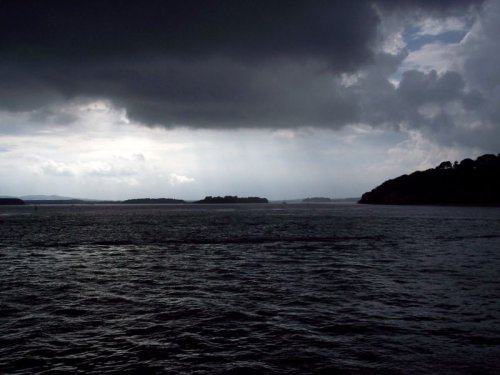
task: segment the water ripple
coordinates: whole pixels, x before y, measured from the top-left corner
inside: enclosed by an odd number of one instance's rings
[[[0,373],[29,374],[86,373],[91,374],[116,373],[271,374],[390,373],[495,373],[500,367],[500,252],[500,212],[491,210],[444,208],[382,208],[322,205],[306,208],[238,208],[233,210],[155,207],[47,207],[34,214],[23,208],[0,214],[0,281]]]

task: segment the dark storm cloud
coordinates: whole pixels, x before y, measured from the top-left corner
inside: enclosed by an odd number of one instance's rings
[[[177,1],[86,1],[48,2],[15,0],[2,2],[0,10],[0,31],[3,57],[27,59],[35,63],[41,60],[66,61],[113,59],[132,59],[136,56],[161,56],[183,58],[189,60],[214,56],[221,56],[247,60],[266,60],[278,57],[300,58],[310,56],[315,56],[327,59],[338,69],[351,69],[367,59],[371,53],[369,48],[378,19],[369,2],[329,1]]]
[[[187,64],[174,61],[164,61],[153,67],[149,65],[138,72],[129,72],[128,76],[138,75],[138,80],[109,82],[116,90],[111,94],[117,104],[125,107],[131,117],[150,123],[161,123],[207,127],[248,126],[253,127],[277,126],[282,127],[307,125],[338,126],[354,119],[357,111],[355,102],[349,96],[335,88],[331,75],[315,64],[293,64],[285,62],[277,62],[258,67],[237,65],[227,60],[216,59],[195,63]],[[89,91],[96,86],[89,80]],[[124,92],[133,93],[131,96],[123,95]]]
[[[340,85],[339,73],[353,73],[375,61],[380,9],[450,13],[465,9],[476,1],[278,1],[203,1],[149,2],[146,6],[144,1],[41,1],[5,0],[0,2],[0,107],[12,111],[23,111],[37,109],[77,98],[106,99],[126,108],[130,117],[145,123],[168,126],[181,125],[204,127],[253,127],[322,126],[337,127],[361,119],[363,110],[359,93]],[[420,85],[408,78],[408,96],[418,95],[411,85]]]
[[[450,14],[459,14],[469,7],[479,7],[485,1],[439,0],[384,0],[382,1],[374,1],[374,3],[385,11],[390,12],[408,11],[408,9],[419,9],[426,13],[443,14],[443,13]]]

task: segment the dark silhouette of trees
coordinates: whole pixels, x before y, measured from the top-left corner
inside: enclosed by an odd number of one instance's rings
[[[214,197],[210,196],[206,196],[203,200],[197,201],[195,203],[209,204],[230,203],[268,203],[268,200],[266,198],[254,197],[248,197],[244,198],[244,197],[231,196],[227,196],[221,197],[220,196]]]
[[[449,161],[445,161],[441,163],[436,169],[441,170],[453,169],[452,168],[452,163]]]
[[[176,204],[185,203],[185,201],[183,200],[168,198],[139,198],[135,199],[131,199],[123,201],[122,203],[127,204]]]
[[[474,161],[468,158],[461,161],[452,163],[448,161],[443,162],[435,168],[424,171],[418,171],[408,175],[404,175],[387,181],[371,191],[364,194],[358,203],[385,204],[408,204],[469,205],[500,206],[500,155],[487,154],[479,157]]]

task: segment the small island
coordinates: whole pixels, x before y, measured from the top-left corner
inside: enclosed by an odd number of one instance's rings
[[[203,200],[196,201],[195,203],[205,204],[209,204],[232,203],[268,203],[268,199],[264,198],[256,197],[245,197],[229,196],[219,197],[221,196],[214,197],[210,196],[206,196]]]
[[[186,201],[177,199],[169,198],[137,198],[135,199],[130,199],[122,201],[121,203],[126,204],[179,204],[186,203],[184,202]]]
[[[25,205],[25,202],[22,200],[18,198],[0,198],[0,205]]]
[[[416,171],[409,175],[405,175],[386,181],[381,185],[363,195],[359,203],[368,204],[430,205],[459,205],[482,206],[500,206],[500,155],[488,154],[479,157],[475,160],[465,159],[460,162],[443,161],[439,166],[423,171]]]

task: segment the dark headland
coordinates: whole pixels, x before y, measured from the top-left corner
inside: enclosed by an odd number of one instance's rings
[[[483,206],[500,206],[500,155],[488,154],[479,157],[475,160],[465,159],[460,162],[444,161],[439,166],[423,171],[416,171],[409,175],[405,175],[386,181],[381,185],[363,195],[359,203],[370,204],[430,205],[460,205]]]
[[[24,201],[18,198],[0,198],[0,205],[24,205],[25,203]]]

